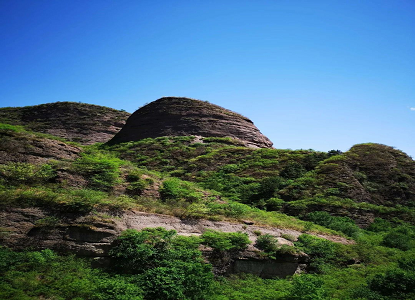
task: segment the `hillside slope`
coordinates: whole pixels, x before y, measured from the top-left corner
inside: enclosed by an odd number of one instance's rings
[[[102,119],[115,124],[112,113],[105,115],[108,109],[74,104],[75,108],[61,120],[49,120],[43,116],[28,122],[22,122],[23,110],[3,109],[3,121],[22,125],[0,124],[0,299],[135,299],[139,300],[208,299],[216,300],[235,299],[414,299],[415,258],[414,160],[404,153],[391,147],[378,144],[357,144],[348,151],[280,150],[255,145],[244,137],[188,135],[160,136],[121,143],[82,145],[52,135],[28,130],[32,128],[46,132],[58,124],[71,140],[82,128],[92,136],[103,134]],[[55,105],[45,105],[45,116],[56,110]],[[228,113],[237,119],[232,112],[220,108],[219,115]],[[195,297],[194,286],[199,289],[199,296]],[[64,103],[58,110],[73,105]]]
[[[49,134],[66,139],[66,140],[78,142],[85,145],[100,142],[106,142],[114,136],[122,127],[130,114],[126,112],[113,109],[101,106],[81,103],[69,102],[57,102],[33,106],[19,107],[10,107],[0,108],[0,123],[4,123],[23,126],[29,130]]]

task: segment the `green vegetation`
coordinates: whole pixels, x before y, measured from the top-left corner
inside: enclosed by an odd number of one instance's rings
[[[210,287],[213,280],[213,275],[209,264],[204,263],[200,251],[198,251],[194,242],[191,238],[182,237],[176,242],[177,236],[174,230],[169,231],[162,228],[148,228],[141,231],[127,230],[120,236],[114,248],[110,251],[110,255],[114,258],[114,267],[120,272],[131,274],[136,274],[135,278],[140,282],[146,299],[205,299],[210,292]]]
[[[109,268],[90,268],[90,261],[68,256],[61,256],[51,250],[16,252],[0,247],[0,299],[288,299],[414,299],[415,258],[415,170],[414,161],[396,149],[378,144],[358,144],[345,153],[334,150],[327,152],[308,150],[250,149],[231,138],[199,138],[188,136],[149,139],[110,146],[99,144],[79,147],[82,151],[71,159],[45,160],[34,163],[7,161],[0,165],[0,209],[40,207],[51,214],[34,222],[34,226],[42,230],[65,227],[65,220],[59,216],[63,213],[88,214],[87,218],[105,219],[110,222],[118,211],[128,209],[174,215],[181,218],[237,221],[248,220],[259,224],[306,232],[297,238],[286,234],[281,237],[294,242],[294,246],[280,245],[276,237],[256,231],[257,239],[255,245],[263,259],[275,259],[284,255],[297,255],[304,251],[309,257],[306,273],[278,279],[263,279],[250,274],[213,275],[212,266],[205,261],[199,249],[209,249],[217,257],[229,258],[247,248],[250,242],[244,232],[229,233],[207,230],[199,237],[178,236],[175,231],[161,228],[145,229],[141,231],[128,230],[119,236],[109,251],[111,262]],[[0,114],[3,121],[14,125],[0,124],[1,144],[9,149],[32,149],[30,142],[48,139],[65,140],[28,130],[47,128],[47,123],[23,124],[16,110],[3,110]],[[314,236],[318,234],[347,236],[351,244],[345,245]],[[0,228],[0,239],[5,239],[14,233],[6,228]]]
[[[363,214],[373,210],[385,219],[390,215],[398,216],[407,221],[415,219],[414,205],[415,201],[415,180],[409,174],[414,174],[414,162],[399,151],[387,146],[375,144],[364,144],[353,147],[348,153],[332,150],[327,153],[307,150],[249,149],[228,138],[202,138],[201,142],[193,143],[194,137],[161,137],[116,145],[106,148],[123,158],[131,161],[138,165],[163,172],[167,172],[172,176],[199,183],[202,187],[220,192],[224,196],[232,200],[270,211],[276,211],[297,215],[303,215],[315,210],[314,205],[326,206],[328,211],[341,211],[345,208],[359,209]],[[369,192],[371,200],[363,201],[362,197],[367,197]],[[391,173],[389,165],[396,165]],[[350,174],[343,178],[340,174]]]
[[[72,145],[79,146],[79,144],[75,142],[66,140],[66,139],[49,134],[33,131],[29,128],[19,125],[13,125],[0,122],[0,140],[3,143],[7,143],[14,138],[21,139],[19,140],[25,139],[29,140],[48,139],[55,140],[67,143],[67,144]],[[0,115],[1,113],[1,107],[0,109]]]
[[[315,223],[337,231],[343,232],[345,234],[350,237],[357,238],[360,231],[360,229],[353,220],[347,217],[339,217],[331,216],[329,213],[321,211],[318,211],[307,214],[307,219]]]
[[[12,186],[25,184],[30,185],[36,184],[45,183],[55,176],[55,171],[50,164],[36,165],[31,164],[27,163],[22,163],[19,162],[15,163],[8,163],[0,166],[0,183]]]
[[[203,233],[202,238],[202,244],[210,247],[219,252],[226,251],[236,251],[245,249],[251,242],[250,241],[247,234],[240,232],[235,232],[231,233],[221,232],[212,230],[208,230]]]
[[[103,300],[139,300],[143,299],[143,293],[141,288],[135,284],[133,279],[123,275],[113,274],[97,269],[91,268],[87,262],[76,258],[73,256],[59,256],[50,250],[45,250],[37,252],[25,252],[17,253],[4,248],[0,248],[0,299],[20,300],[39,299],[80,299]]]
[[[83,152],[81,157],[74,161],[72,165],[73,171],[82,175],[88,180],[88,186],[93,189],[109,191],[119,182],[120,172],[119,168],[127,163],[104,152],[100,152],[92,150]]]

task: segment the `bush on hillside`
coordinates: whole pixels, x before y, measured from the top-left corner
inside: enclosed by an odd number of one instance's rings
[[[332,216],[328,213],[323,211],[310,212],[312,213],[307,214],[307,219],[319,225],[321,225],[331,229],[345,233],[348,236],[356,238],[360,232],[360,228],[357,226],[353,220],[347,217],[342,217]]]
[[[0,166],[0,177],[3,182],[8,185],[12,185],[27,184],[27,185],[44,183],[56,176],[56,172],[52,166],[48,164],[39,165],[35,165],[27,163],[15,162],[11,162]]]
[[[387,234],[384,237],[381,244],[384,246],[388,247],[395,248],[405,251],[410,249],[414,247],[414,243],[415,244],[413,240],[415,236],[415,232],[410,228],[407,226],[400,226],[394,229],[393,229]]]
[[[94,152],[90,153],[85,153],[78,159],[73,163],[73,167],[74,171],[78,172],[84,176],[88,179],[88,187],[94,189],[99,190],[108,191],[112,190],[115,185],[120,182],[120,174],[119,167],[126,162],[119,159],[103,153],[97,153]]]
[[[117,271],[140,275],[138,278],[143,288],[144,294],[146,299],[204,299],[210,293],[210,289],[213,279],[212,267],[208,264],[204,263],[200,251],[196,249],[197,239],[182,237],[179,238],[175,230],[167,230],[160,227],[158,228],[147,228],[140,231],[132,230],[126,230],[116,241],[114,246],[110,251],[110,255],[114,260],[114,265]]]
[[[408,295],[415,296],[415,272],[409,272],[398,268],[386,270],[386,273],[376,275],[368,281],[368,286],[371,290],[376,292],[384,296],[390,297],[393,299],[408,299],[413,298]]]
[[[163,181],[163,185],[159,190],[162,200],[167,201],[171,200],[178,201],[183,200],[191,203],[200,201],[202,197],[202,193],[196,190],[196,189],[192,184],[173,177],[174,178],[169,178]]]
[[[203,244],[212,248],[215,250],[222,251],[243,250],[251,243],[249,239],[247,234],[240,232],[232,232],[230,233],[211,230],[206,230],[202,235],[202,244]]]
[[[310,256],[311,260],[310,267],[313,272],[318,273],[324,273],[327,268],[330,264],[334,264],[338,258],[338,247],[340,246],[333,242],[306,234],[301,234],[295,244],[298,248],[306,253]]]
[[[267,253],[275,253],[276,250],[277,252],[278,246],[278,242],[277,238],[269,234],[265,234],[258,237],[254,246],[261,250],[262,250]]]

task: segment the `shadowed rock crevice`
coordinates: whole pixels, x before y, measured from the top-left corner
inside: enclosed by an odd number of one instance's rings
[[[272,142],[260,132],[251,120],[241,115],[216,105],[203,101],[188,98],[164,97],[141,108],[131,115],[126,124],[114,138],[107,143],[114,144],[164,136],[184,136],[193,135],[205,137],[229,137],[240,140],[247,146],[263,148],[272,148]]]

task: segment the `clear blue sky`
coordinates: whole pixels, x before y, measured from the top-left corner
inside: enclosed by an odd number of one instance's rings
[[[164,96],[185,96],[209,101],[240,113],[252,119],[259,129],[273,141],[276,148],[328,150],[333,149],[348,150],[354,143],[375,142],[394,146],[415,158],[415,0],[328,0],[278,0],[268,1],[254,0],[188,1],[66,0],[0,0],[0,106],[21,106],[60,101],[73,101],[103,105],[132,112],[142,105]]]

